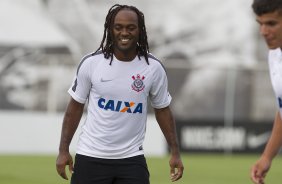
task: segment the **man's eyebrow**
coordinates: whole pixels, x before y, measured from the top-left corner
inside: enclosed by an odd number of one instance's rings
[[[131,23],[127,24],[118,23],[114,23],[114,26],[124,26],[122,25],[129,26],[138,26],[138,24]]]
[[[259,24],[263,24],[258,20],[255,21]]]

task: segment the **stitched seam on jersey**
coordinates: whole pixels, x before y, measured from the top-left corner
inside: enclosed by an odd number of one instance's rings
[[[160,63],[164,70],[167,75],[167,73],[166,68],[164,66],[162,62],[150,53],[148,55],[149,58],[154,60]]]
[[[97,52],[89,54],[83,57],[77,69],[77,75],[78,73],[80,68],[86,59],[91,58],[89,57],[95,56],[103,53],[101,52],[103,51],[97,51]]]

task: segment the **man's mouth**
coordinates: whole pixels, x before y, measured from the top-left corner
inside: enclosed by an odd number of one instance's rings
[[[123,43],[125,43],[129,42],[129,39],[128,38],[122,38],[119,40]]]
[[[266,42],[272,42],[273,40],[273,38],[267,38],[265,37]]]

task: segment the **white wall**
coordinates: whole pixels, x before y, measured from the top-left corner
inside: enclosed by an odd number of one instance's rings
[[[0,111],[0,154],[57,154],[58,150],[62,122],[63,118],[63,114],[52,114],[33,112]],[[144,146],[145,154],[151,156],[158,156],[165,155],[167,151],[166,144],[164,137],[153,115],[148,115],[146,139],[145,138]],[[76,142],[77,142],[80,130],[79,128],[74,137],[70,146],[70,152],[75,153]]]

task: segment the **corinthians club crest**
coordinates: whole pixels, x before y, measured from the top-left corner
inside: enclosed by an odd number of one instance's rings
[[[131,86],[132,86],[132,89],[138,92],[142,91],[145,87],[144,82],[143,84],[143,80],[146,78],[143,76],[141,77],[138,73],[135,78],[134,74],[132,77],[133,81],[134,80]]]

